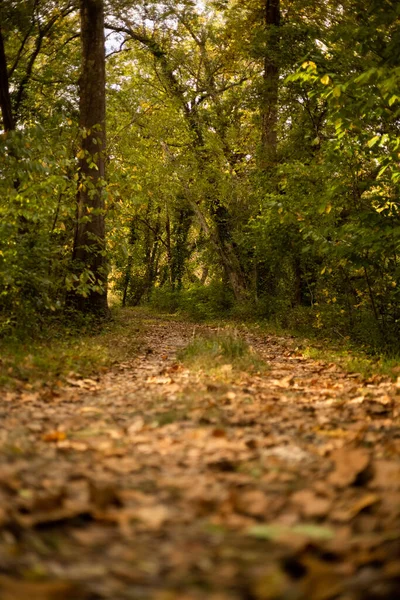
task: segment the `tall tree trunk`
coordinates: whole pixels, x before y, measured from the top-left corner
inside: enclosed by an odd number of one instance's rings
[[[103,315],[108,312],[107,301],[107,263],[105,253],[105,226],[104,203],[105,163],[106,137],[105,132],[105,49],[103,0],[80,0],[82,60],[80,83],[80,126],[82,133],[81,149],[78,155],[80,178],[78,190],[78,218],[73,253],[73,268],[75,273],[84,278],[90,277],[85,298],[78,286],[67,300],[67,305],[80,311]]]
[[[266,170],[275,164],[277,153],[278,100],[279,84],[279,56],[280,34],[279,30],[280,22],[280,0],[265,0],[265,23],[267,42],[264,61],[263,84],[263,89],[261,111],[262,126],[261,137],[261,147],[260,166],[262,170]]]
[[[0,27],[0,106],[2,115],[3,127],[5,132],[11,131],[15,129],[15,121],[13,116],[12,109],[9,87],[7,64],[5,52],[3,36]]]

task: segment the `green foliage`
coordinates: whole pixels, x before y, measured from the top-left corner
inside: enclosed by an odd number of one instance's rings
[[[398,5],[390,2],[349,0],[339,6],[333,1],[310,5],[299,0],[288,6],[283,2],[279,44],[265,25],[263,6],[254,0],[179,4],[167,2],[137,2],[133,11],[125,2],[108,5],[109,17],[119,31],[108,40],[107,77],[107,250],[112,290],[126,306],[148,303],[155,309],[188,315],[196,322],[221,318],[267,318],[281,326],[335,338],[350,337],[359,343],[394,351],[399,346],[400,332],[399,122]],[[76,189],[81,183],[76,156],[82,160],[77,119],[79,48],[74,36],[78,15],[67,2],[56,6],[44,0],[20,4],[14,15],[10,2],[4,2],[2,28],[10,73],[10,88],[18,129],[0,138],[0,335],[10,335],[19,323],[40,329],[46,315],[60,311],[71,289],[86,297],[100,285],[87,265],[82,265],[79,276],[70,268],[76,212]],[[266,171],[258,163],[265,82],[262,75],[267,57],[279,68],[277,159]],[[20,103],[16,95],[23,83]],[[18,52],[27,35],[23,53]]]
[[[74,211],[72,201],[75,185],[71,175],[72,161],[68,154],[66,140],[61,138],[49,148],[48,143],[50,133],[40,127],[33,127],[22,132],[12,132],[0,138],[1,172],[5,175],[0,180],[0,303],[1,335],[13,324],[23,320],[25,327],[35,321],[34,315],[60,309],[63,298],[62,292],[68,259],[68,246],[72,237],[71,225]]]
[[[197,284],[189,287],[183,290],[172,290],[168,286],[155,288],[152,293],[150,301],[150,305],[153,309],[164,312],[181,314],[192,319],[196,322],[215,320],[227,318],[231,315],[235,305],[232,293],[227,286],[220,282],[215,281],[206,286]]]
[[[399,357],[395,356],[371,355],[348,342],[342,340],[341,346],[337,347],[331,347],[325,343],[320,346],[315,344],[309,345],[302,351],[303,356],[316,360],[321,360],[325,362],[334,363],[338,365],[345,371],[352,373],[360,373],[365,379],[378,375],[392,378],[393,380],[397,379],[399,370]]]
[[[265,370],[266,365],[261,359],[240,335],[235,331],[222,331],[218,333],[206,335],[198,335],[182,350],[178,353],[178,359],[197,368],[205,369],[211,371],[218,370],[225,365],[229,365],[230,368],[247,371],[256,371]]]

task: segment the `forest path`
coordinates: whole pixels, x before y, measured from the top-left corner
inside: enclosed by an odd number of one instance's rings
[[[0,401],[0,600],[150,600],[262,600],[397,599],[400,582],[400,405],[397,385],[379,377],[367,382],[361,376],[344,374],[338,366],[304,358],[289,338],[242,333],[270,367],[265,373],[252,375],[226,365],[216,373],[188,369],[176,360],[176,353],[197,333],[208,333],[211,328],[157,318],[145,318],[142,350],[137,356],[94,379],[72,380],[68,386],[57,390],[3,394]]]

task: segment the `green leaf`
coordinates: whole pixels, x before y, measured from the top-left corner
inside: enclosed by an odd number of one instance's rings
[[[295,533],[307,536],[314,539],[324,539],[326,540],[333,539],[335,534],[334,530],[328,527],[325,527],[313,524],[302,524],[296,525],[291,528],[292,532]]]
[[[339,98],[341,95],[341,87],[339,86],[335,86],[333,89],[333,95],[337,98]]]
[[[289,529],[287,526],[279,525],[269,525],[255,525],[247,529],[247,533],[249,536],[261,539],[275,539],[281,535],[287,533]]]
[[[330,528],[317,525],[311,523],[301,524],[290,527],[283,525],[266,524],[256,525],[251,527],[247,530],[247,534],[255,538],[273,540],[285,535],[296,534],[305,536],[314,539],[328,540],[334,538],[335,532]]]
[[[380,177],[386,170],[389,166],[389,164],[387,164],[382,167],[381,168],[377,176],[377,179],[381,178]]]
[[[371,148],[380,140],[380,136],[378,135],[376,135],[367,142],[367,146],[370,148]]]

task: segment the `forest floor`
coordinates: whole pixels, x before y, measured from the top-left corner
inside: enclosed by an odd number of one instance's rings
[[[368,379],[344,372],[335,364],[305,358],[290,337],[241,332],[266,366],[245,371],[233,361],[202,368],[177,360],[177,352],[198,335],[213,335],[212,328],[156,317],[142,317],[141,347],[134,357],[88,379],[72,376],[56,385],[3,390],[0,396],[0,600],[282,600],[375,600],[400,598],[400,384],[378,375]]]

